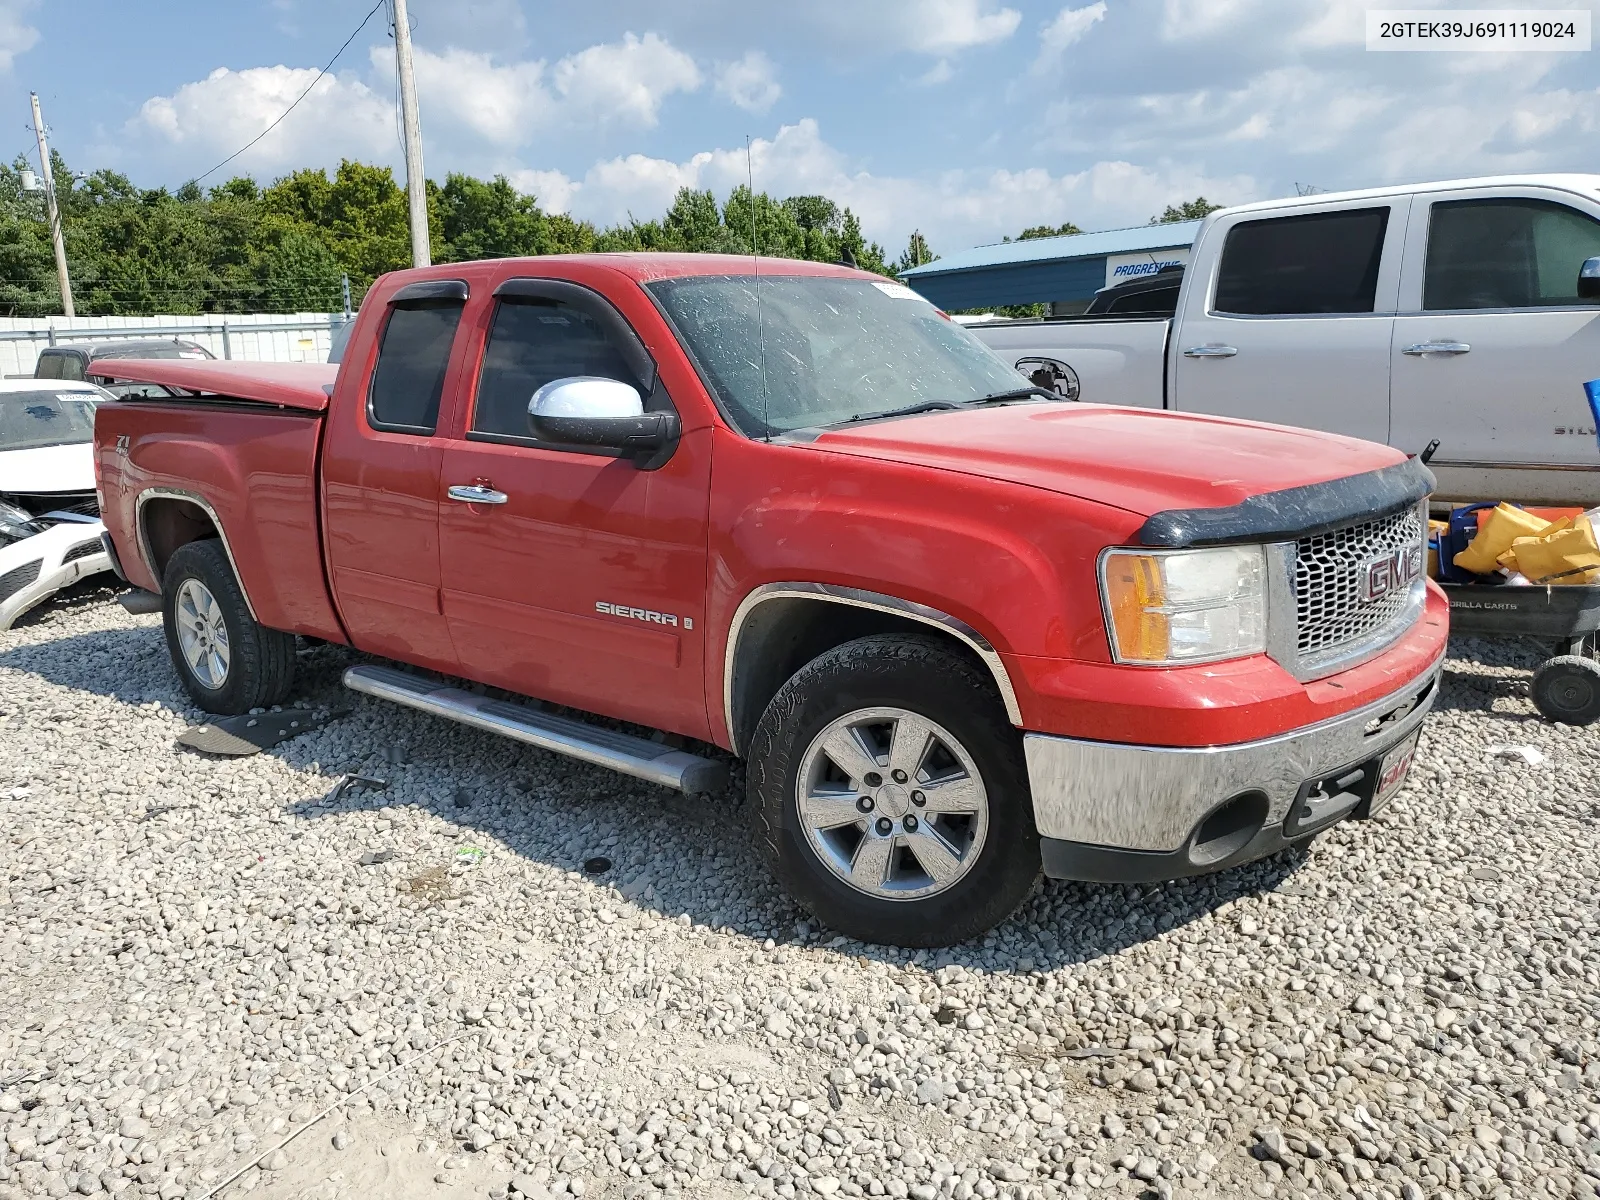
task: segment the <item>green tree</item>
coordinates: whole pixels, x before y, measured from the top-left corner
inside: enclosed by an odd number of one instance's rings
[[[241,175],[204,190],[192,181],[174,190],[140,188],[122,173],[102,169],[80,177],[56,154],[52,155],[77,309],[86,314],[197,313],[333,309],[340,300],[340,276],[348,275],[356,301],[378,275],[410,264],[407,197],[389,169],[346,160],[332,174],[320,169],[296,170],[265,185]],[[708,190],[682,189],[660,217],[628,220],[603,230],[565,214],[549,214],[501,175],[484,180],[456,172],[427,187],[430,233],[436,261],[610,250],[752,253],[836,263],[847,258],[866,270],[893,275],[883,247],[864,238],[858,216],[827,196],[811,194],[780,198],[738,187],[722,203]],[[43,315],[60,312],[61,304],[41,195],[20,190],[25,155],[0,167],[0,314]],[[933,258],[920,234],[914,235],[906,258],[925,263]]]
[[[670,248],[694,252],[724,252],[729,249],[730,243],[715,196],[710,190],[698,191],[686,187],[680,188],[662,223],[664,233],[670,242]]]
[[[1054,228],[1048,225],[1031,226],[1025,229],[1018,235],[1017,240],[1029,240],[1067,235],[1081,234],[1083,230],[1071,222],[1066,222]]]
[[[486,258],[527,256],[547,252],[546,218],[532,197],[518,194],[503,174],[488,181],[453,172],[436,194],[432,207],[437,210],[442,242],[435,255],[437,261],[462,261]]]
[[[1161,214],[1150,219],[1149,224],[1153,225],[1188,221],[1200,219],[1225,206],[1210,202],[1202,195],[1192,200],[1173,205],[1169,204]]]
[[[918,231],[914,231],[910,236],[907,247],[896,264],[895,273],[899,274],[911,269],[937,260],[938,256],[933,254],[924,236]]]

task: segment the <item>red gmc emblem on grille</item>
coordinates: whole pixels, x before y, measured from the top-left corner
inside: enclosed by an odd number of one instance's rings
[[[1372,602],[1407,587],[1422,575],[1424,562],[1422,547],[1411,545],[1365,561],[1360,566],[1360,594],[1363,602]]]

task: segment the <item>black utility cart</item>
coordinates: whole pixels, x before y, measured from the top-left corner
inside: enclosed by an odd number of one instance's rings
[[[1498,637],[1524,637],[1552,648],[1552,655],[1534,673],[1531,699],[1546,719],[1571,725],[1586,725],[1600,718],[1600,663],[1597,659],[1596,631],[1600,629],[1600,585],[1526,586],[1440,582],[1450,602],[1451,632]]]

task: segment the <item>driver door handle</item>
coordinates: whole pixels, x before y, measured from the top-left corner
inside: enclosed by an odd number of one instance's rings
[[[448,488],[447,494],[450,499],[471,504],[502,505],[508,502],[507,494],[482,485],[453,485]]]
[[[1238,352],[1237,348],[1231,346],[1214,344],[1192,347],[1183,351],[1184,357],[1197,358],[1222,358],[1235,356]]]
[[[1454,341],[1421,342],[1403,348],[1404,355],[1417,356],[1430,354],[1453,355],[1465,354],[1471,350],[1470,344]]]

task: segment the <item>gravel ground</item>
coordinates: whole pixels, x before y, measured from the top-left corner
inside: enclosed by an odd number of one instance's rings
[[[1008,1196],[1594,1196],[1600,1183],[1600,955],[1596,955],[1600,735],[1541,723],[1526,697],[1531,656],[1488,643],[1458,643],[1409,788],[1376,822],[1334,828],[1310,852],[1195,881],[1146,889],[1046,884],[1017,917],[978,945],[904,955],[813,931],[758,867],[734,794],[696,801],[376,702],[252,759],[214,760],[173,746],[191,721],[154,617],[130,617],[95,589],[82,589],[0,640],[0,1198],[113,1193],[175,1198],[225,1196],[561,1196]],[[345,652],[325,647],[302,655],[304,697],[338,704]],[[326,800],[340,774],[360,770],[389,785]],[[1490,757],[1495,744],[1535,746],[1541,766]]]

